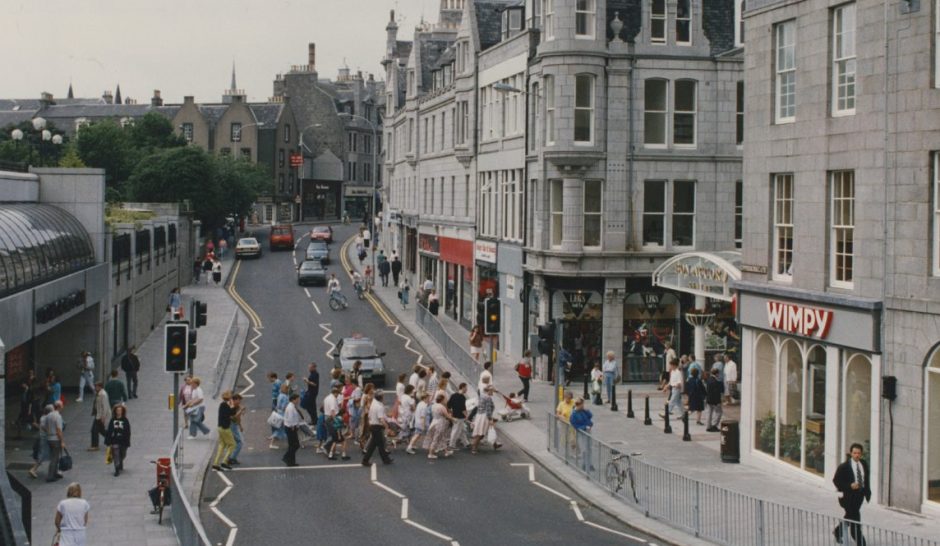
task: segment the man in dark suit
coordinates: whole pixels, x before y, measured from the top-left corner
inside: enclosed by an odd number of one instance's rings
[[[862,460],[863,448],[862,444],[854,443],[850,449],[850,458],[838,466],[833,479],[833,483],[842,494],[839,503],[845,510],[844,519],[850,522],[846,524],[857,546],[864,546],[865,542],[862,535],[860,510],[864,501],[870,501],[871,493],[869,468],[866,461]],[[842,532],[843,524],[841,523],[832,531],[838,544],[842,544],[843,540]]]

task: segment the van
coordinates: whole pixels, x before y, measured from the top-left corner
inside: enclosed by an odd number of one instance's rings
[[[282,249],[293,250],[295,243],[294,239],[293,226],[290,224],[284,224],[272,226],[269,239],[270,247],[272,251],[280,248]]]

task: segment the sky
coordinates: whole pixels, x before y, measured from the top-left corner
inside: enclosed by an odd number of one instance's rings
[[[422,16],[436,22],[440,0],[157,0],[0,0],[0,62],[0,98],[38,98],[43,90],[64,98],[71,81],[76,97],[96,97],[120,84],[122,96],[148,103],[154,89],[160,89],[165,102],[181,102],[184,95],[194,95],[197,102],[216,102],[229,86],[234,60],[238,87],[245,91],[250,101],[265,101],[272,94],[273,77],[307,61],[307,43],[316,42],[318,74],[333,79],[344,62],[354,72],[358,70],[384,78],[380,62],[385,50],[385,29],[391,8],[396,10],[400,39],[410,40]]]

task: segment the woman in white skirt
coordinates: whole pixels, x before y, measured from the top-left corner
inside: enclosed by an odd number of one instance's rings
[[[487,385],[480,397],[475,416],[472,429],[471,453],[476,454],[480,443],[488,434],[491,427],[494,427],[495,433],[495,420],[493,417],[495,406],[492,396],[496,389],[491,385]],[[498,449],[502,446],[498,441],[494,441],[493,444],[494,449]]]
[[[415,448],[420,440],[426,436],[429,423],[429,402],[430,396],[428,393],[419,391],[417,397],[418,403],[415,411],[414,426],[413,434],[406,450],[408,454],[415,454]]]
[[[428,459],[438,459],[438,453],[443,452],[444,457],[449,457],[454,453],[447,446],[447,442],[449,435],[449,426],[454,420],[448,411],[445,405],[446,395],[440,392],[436,397],[431,409],[432,420],[428,430],[429,445],[428,448]]]
[[[402,432],[397,440],[405,442],[412,436],[414,423],[413,422],[416,403],[414,397],[414,387],[411,385],[406,385],[401,396],[398,398],[398,422]]]

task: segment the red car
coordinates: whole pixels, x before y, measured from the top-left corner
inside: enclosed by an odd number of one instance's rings
[[[293,250],[295,244],[292,224],[288,224],[272,226],[269,241],[271,251],[280,248],[289,250]]]
[[[333,242],[333,231],[331,226],[315,226],[312,230],[310,234],[310,239],[313,241],[323,241],[329,244]]]

